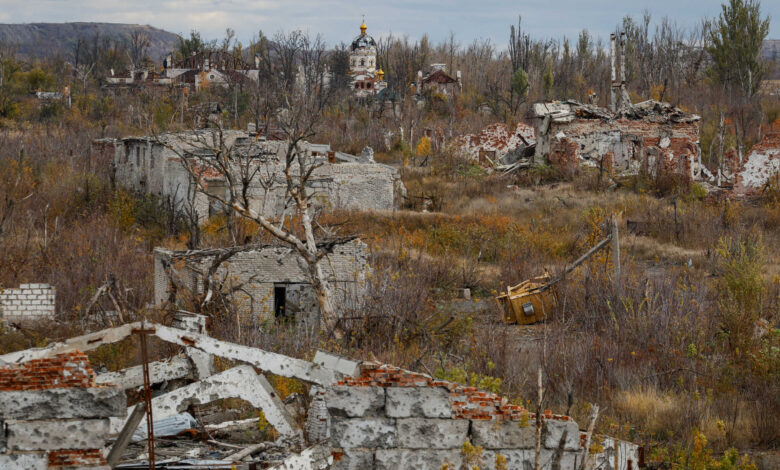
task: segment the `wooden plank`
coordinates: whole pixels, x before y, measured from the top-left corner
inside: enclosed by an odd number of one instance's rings
[[[146,412],[146,406],[145,402],[140,402],[135,408],[125,424],[106,458],[108,465],[114,469],[131,439],[134,432],[137,428],[144,417]]]

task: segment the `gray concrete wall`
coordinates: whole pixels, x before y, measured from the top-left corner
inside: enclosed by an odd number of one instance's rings
[[[503,456],[509,469],[534,469],[536,432],[533,418],[527,422],[490,419],[465,419],[452,414],[453,404],[450,390],[444,387],[342,386],[329,386],[325,392],[325,401],[329,414],[328,418],[317,416],[318,423],[328,422],[331,447],[338,460],[332,468],[336,470],[397,470],[413,468],[419,470],[459,469],[466,462],[462,450],[466,441],[483,449],[478,461],[469,461],[469,465],[478,465],[480,469],[496,469],[496,456]],[[577,423],[568,419],[546,419],[543,425],[540,461],[542,470],[575,470],[583,457],[580,441],[580,431]],[[605,440],[605,452],[588,459],[608,468],[623,470],[638,468],[638,446],[622,442],[617,466],[615,466],[615,440]]]
[[[209,146],[210,138],[201,134],[186,133],[151,137],[126,138],[117,142],[114,155],[115,177],[118,184],[134,191],[164,197],[171,197],[177,204],[190,203],[194,187],[188,172],[182,167],[181,156],[190,153],[202,153],[203,149]],[[400,205],[400,200],[405,192],[397,170],[388,166],[371,162],[329,163],[325,157],[320,156],[312,157],[310,146],[320,152],[319,147],[304,143],[304,151],[320,165],[311,176],[308,188],[315,193],[314,205],[329,210],[392,210]],[[252,152],[259,153],[258,161],[261,166],[254,181],[250,184],[251,208],[269,217],[280,216],[285,210],[284,154],[287,142],[277,141],[260,141],[249,144],[234,144],[250,139],[243,131],[225,131],[225,145],[248,145]],[[203,193],[195,197],[194,205],[201,219],[205,220],[209,214],[209,202]],[[224,181],[211,178],[206,183],[209,192],[225,197],[227,193]]]
[[[274,319],[274,286],[286,286],[288,294],[288,301],[298,302],[301,312],[315,313],[316,301],[303,260],[288,247],[266,247],[237,253],[220,267],[218,277],[236,285],[243,284],[242,290],[234,295],[242,311],[268,319]],[[356,240],[333,248],[333,252],[321,261],[323,270],[334,298],[334,304],[340,308],[355,306],[365,288],[369,271],[367,247],[361,240]],[[155,249],[155,304],[160,305],[166,301],[169,295],[169,281],[162,262],[171,258],[171,252],[161,249]],[[193,291],[200,292],[203,286],[201,272],[206,272],[204,267],[211,258],[188,264],[180,263],[180,273]]]
[[[22,284],[17,288],[0,288],[0,318],[7,322],[40,321],[53,319],[55,315],[56,289],[48,284]]]

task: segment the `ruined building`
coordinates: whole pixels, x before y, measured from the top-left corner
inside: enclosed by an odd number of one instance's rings
[[[350,47],[349,62],[352,88],[355,95],[359,97],[369,97],[375,95],[387,87],[387,83],[384,79],[384,73],[380,66],[377,70],[377,54],[376,43],[373,37],[367,34],[367,27],[364,20],[360,27],[360,33],[352,42]]]
[[[236,287],[235,301],[242,313],[265,319],[292,317],[314,320],[319,310],[317,299],[311,285],[305,262],[291,248],[276,246],[250,247],[238,252],[222,263],[216,273],[216,277],[227,282],[226,289]],[[335,246],[321,264],[337,311],[357,307],[357,303],[365,289],[369,271],[366,244],[359,240],[354,240],[345,244]],[[170,299],[172,291],[172,278],[176,278],[193,293],[203,293],[204,278],[216,254],[209,254],[215,250],[204,250],[207,254],[202,256],[196,251],[174,251],[156,247],[154,251],[155,304],[161,305]]]
[[[147,398],[153,414],[155,438],[178,435],[175,448],[166,447],[167,468],[186,468],[187,463],[203,468],[268,469],[267,449],[275,447],[287,453],[273,469],[330,470],[441,470],[445,468],[519,469],[538,468],[545,470],[595,469],[634,470],[643,467],[643,455],[638,445],[584,432],[572,418],[545,410],[538,416],[542,427],[536,428],[536,414],[493,393],[377,362],[360,362],[318,350],[311,361],[213,338],[206,333],[206,316],[177,312],[172,326],[148,322],[132,323],[33,349],[0,355],[0,402],[0,420],[6,420],[5,437],[6,454],[0,454],[0,463],[9,470],[62,468],[73,462],[82,467],[145,463],[148,451],[141,446],[129,447],[126,437],[139,434],[146,428],[134,398],[126,409],[123,390],[136,390],[145,383],[141,365],[94,376],[83,353],[142,334],[181,348],[181,354],[148,363],[148,383],[158,386],[161,392]],[[276,442],[231,444],[221,458],[208,457],[209,447],[199,439],[187,439],[181,429],[166,429],[165,420],[190,416],[188,426],[198,431],[221,428],[241,429],[241,420],[210,425],[191,419],[188,409],[226,398],[242,399],[252,408],[262,410],[264,418],[281,436]],[[308,385],[312,399],[308,410],[287,408],[264,374],[293,378]],[[463,453],[465,442],[481,448],[481,452]],[[217,359],[230,368],[221,372],[216,368]],[[244,421],[257,428],[258,418]],[[18,391],[20,386],[36,387],[30,391]],[[110,445],[106,439],[116,436],[116,442]],[[535,466],[538,445],[539,467]]]
[[[163,61],[161,70],[143,68],[130,70],[124,76],[114,75],[112,69],[112,76],[106,78],[106,86],[111,88],[168,87],[173,86],[184,87],[192,91],[196,91],[213,85],[225,87],[231,84],[243,84],[256,83],[259,78],[259,68],[258,59],[252,64],[226,51],[204,51],[181,60],[175,61],[172,54],[168,54]]]
[[[537,139],[534,162],[538,164],[550,163],[564,169],[572,169],[579,165],[593,166],[620,174],[636,174],[643,170],[652,176],[676,174],[688,180],[701,179],[712,180],[712,175],[701,163],[701,154],[699,144],[699,116],[685,113],[665,103],[646,101],[614,113],[606,109],[571,101],[534,104],[532,114]]]
[[[650,100],[636,104],[631,103],[628,95],[625,68],[625,34],[611,35],[611,85],[609,109],[573,101],[538,103],[533,106],[531,114],[537,140],[534,158],[535,165],[549,163],[571,172],[579,165],[593,166],[617,174],[636,174],[641,171],[653,176],[676,175],[686,180],[704,180],[715,183],[714,177],[701,163],[701,152],[699,140],[699,115],[686,113],[670,104]]]
[[[429,69],[424,75],[422,70],[418,71],[415,87],[417,96],[422,96],[427,93],[435,93],[450,98],[457,96],[462,89],[462,82],[460,69],[456,73],[456,77],[454,78],[447,74],[446,68],[446,64],[431,64]]]
[[[467,157],[487,166],[492,166],[512,163],[521,158],[526,158],[533,154],[534,147],[536,142],[535,129],[527,124],[519,122],[512,133],[503,122],[489,125],[478,133],[459,136],[455,141],[456,147]]]
[[[768,184],[780,188],[780,120],[775,122],[772,128],[759,143],[753,146],[744,163],[730,180],[733,184],[735,193],[739,195],[746,195],[760,193]]]
[[[167,198],[178,207],[191,205],[201,221],[220,209],[204,193],[195,191],[197,185],[183,164],[194,165],[193,169],[198,172],[198,163],[210,157],[220,148],[237,154],[257,169],[249,186],[250,208],[270,217],[276,217],[289,210],[285,192],[284,164],[287,141],[267,140],[252,133],[236,130],[215,131],[206,129],[158,136],[130,137],[115,141],[113,163],[115,178],[118,184],[141,193]],[[314,205],[326,210],[391,210],[398,206],[404,190],[397,169],[373,162],[373,152],[367,148],[360,157],[331,150],[329,145],[315,144],[304,142],[299,147],[312,162],[318,164],[308,181],[309,189],[315,192]],[[228,190],[225,176],[207,167],[199,173],[203,185],[209,193],[226,196]]]

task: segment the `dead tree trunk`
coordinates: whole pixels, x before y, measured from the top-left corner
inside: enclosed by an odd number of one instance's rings
[[[542,429],[543,399],[544,391],[542,383],[542,369],[540,365],[538,369],[538,379],[537,383],[538,387],[538,398],[536,412],[536,434],[535,451],[534,468],[537,470],[541,470],[540,460],[541,448]]]
[[[582,459],[579,466],[579,470],[585,470],[587,462],[589,455],[589,449],[591,444],[592,436],[597,418],[599,413],[599,407],[596,403],[592,405],[591,413],[589,418],[589,422],[586,434],[586,438],[582,453]]]

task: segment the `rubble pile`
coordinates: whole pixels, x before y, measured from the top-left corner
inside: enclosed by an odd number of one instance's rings
[[[667,103],[649,100],[644,102],[622,107],[615,112],[593,105],[570,101],[534,104],[532,112],[537,139],[534,163],[555,165],[564,171],[573,172],[580,165],[595,167],[620,175],[629,175],[644,172],[652,177],[663,177],[677,175],[688,180],[704,180],[715,183],[714,177],[701,163],[701,153],[699,147],[699,115],[686,113]]]
[[[74,338],[41,348],[0,355],[0,364],[7,364],[0,374],[0,420],[5,421],[5,453],[0,454],[0,467],[11,469],[80,468],[148,468],[150,453],[146,446],[145,402],[126,407],[124,390],[144,391],[141,365],[95,376],[83,352],[139,335],[149,335],[182,348],[182,353],[169,359],[148,363],[150,383],[158,390],[150,400],[154,418],[156,468],[275,469],[441,469],[443,464],[461,465],[464,442],[483,447],[481,468],[492,468],[498,454],[507,458],[508,468],[523,468],[535,460],[536,431],[534,414],[496,394],[387,365],[355,361],[318,351],[311,362],[208,337],[205,316],[178,312],[173,327],[140,321]],[[580,428],[570,417],[544,412],[540,458],[544,469],[569,468],[586,458]],[[588,463],[605,465],[618,470],[630,470],[639,464],[638,445],[604,439],[606,451],[588,456]],[[263,411],[261,416],[205,424],[201,413],[211,402],[237,398],[247,410]],[[265,372],[297,380],[310,386],[311,406],[306,411],[295,396],[284,402],[265,377]],[[279,435],[274,442],[256,432],[261,419]],[[216,356],[237,365],[217,371]]]

